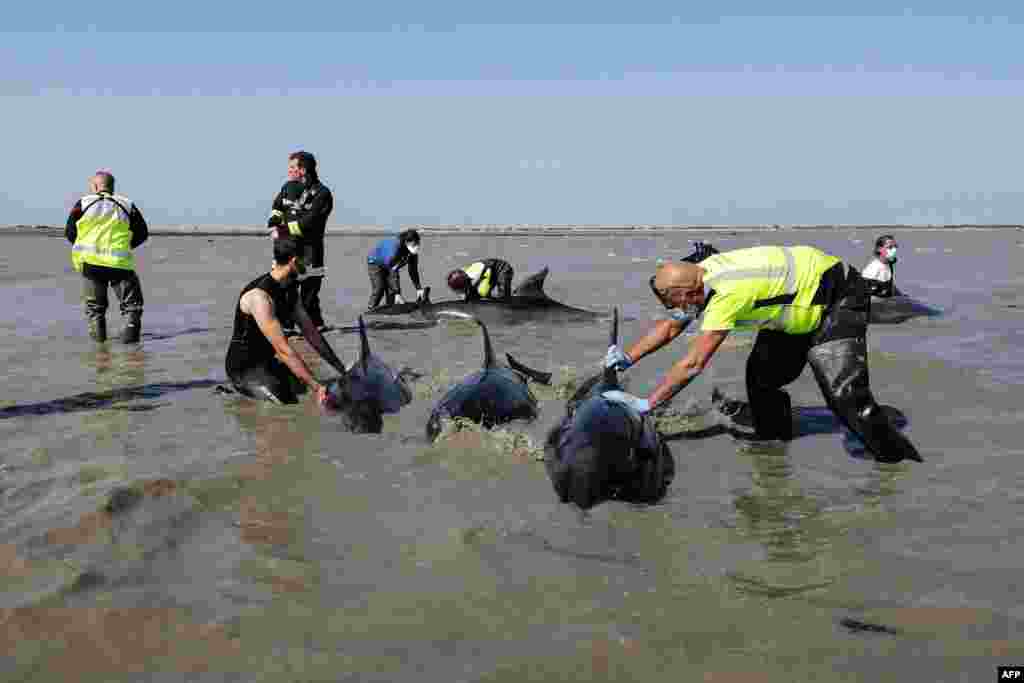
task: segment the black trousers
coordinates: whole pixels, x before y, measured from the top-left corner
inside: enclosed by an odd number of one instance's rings
[[[298,404],[298,395],[304,393],[306,388],[287,366],[274,357],[266,365],[239,369],[228,369],[228,376],[236,390],[241,394],[251,398],[283,404]]]
[[[120,303],[120,312],[126,316],[133,314],[142,315],[144,303],[140,279],[134,271],[95,265],[85,263],[82,268],[83,288],[82,299],[87,319],[103,319],[109,306],[108,287],[113,290]]]
[[[808,355],[812,348],[828,342],[843,339],[862,339],[866,337],[870,299],[863,280],[855,269],[851,268],[845,274],[843,264],[838,264],[823,275],[813,302],[827,305],[818,329],[807,334],[795,335],[773,330],[760,330],[746,365],[745,380],[755,432],[759,438],[790,440],[793,435],[791,398],[782,388],[799,378],[808,362]],[[826,395],[826,399],[831,404],[832,398]]]
[[[514,269],[508,262],[500,259],[491,259],[485,262],[492,270],[491,278],[492,288],[489,294],[489,298],[503,298],[511,296],[512,292],[512,283],[514,276]]]
[[[298,295],[313,324],[319,327],[324,325],[319,295],[323,283],[324,251],[324,243],[322,239],[306,242],[303,246],[304,260],[308,268],[315,269],[316,273],[304,276],[298,283]]]
[[[368,273],[371,285],[371,292],[367,308],[372,309],[379,305],[383,298],[387,306],[395,303],[395,296],[401,294],[399,276],[398,271],[389,269],[385,266],[377,264],[368,264]]]

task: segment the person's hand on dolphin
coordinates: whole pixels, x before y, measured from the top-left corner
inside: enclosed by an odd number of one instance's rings
[[[605,358],[605,368],[613,368],[619,371],[625,370],[632,366],[634,361],[626,352],[617,345],[610,345]]]
[[[643,399],[631,394],[617,390],[611,390],[602,393],[602,397],[608,400],[620,403],[629,407],[641,414],[646,413],[650,411],[650,406],[647,399]]]

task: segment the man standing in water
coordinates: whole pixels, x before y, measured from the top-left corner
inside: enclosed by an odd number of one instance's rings
[[[89,179],[89,193],[78,200],[72,209],[66,223],[66,237],[73,246],[71,259],[75,269],[83,275],[83,300],[90,335],[97,343],[107,340],[106,313],[108,306],[108,287],[112,287],[120,303],[121,313],[128,319],[120,339],[126,343],[138,343],[141,333],[141,320],[144,304],[140,281],[136,273],[132,251],[148,239],[148,226],[138,208],[126,197],[114,194],[115,179],[108,171],[99,171]]]
[[[746,366],[746,384],[754,433],[758,439],[793,439],[792,411],[789,395],[781,388],[796,380],[809,362],[828,406],[851,431],[857,434],[878,461],[923,460],[909,440],[890,423],[875,400],[869,387],[866,335],[871,298],[859,271],[813,247],[762,246],[714,254],[697,263],[679,262],[660,264],[649,283],[656,297],[671,313],[671,319],[660,323],[625,351],[614,345],[607,351],[606,366],[624,369],[675,339],[702,312],[702,330],[692,343],[689,353],[673,366],[646,400],[621,392],[607,392],[604,397],[633,405],[641,413],[669,400],[703,371],[731,330],[746,327],[760,330]]]
[[[327,388],[317,381],[306,364],[285,338],[278,317],[290,305],[289,289],[294,288],[299,277],[306,269],[296,240],[286,237],[274,240],[274,263],[270,272],[255,279],[242,290],[235,311],[233,332],[225,363],[228,376],[235,388],[244,395],[277,403],[297,403],[297,394],[304,392],[303,384],[314,391],[319,403],[324,404],[327,399]],[[320,334],[300,300],[294,300],[292,313],[307,342],[329,363],[344,374],[343,365]]]
[[[323,331],[325,327],[320,304],[319,295],[324,275],[324,237],[328,218],[333,209],[333,197],[330,190],[320,182],[317,172],[317,163],[313,154],[300,150],[289,155],[288,173],[289,181],[302,182],[303,190],[295,201],[287,198],[289,183],[285,184],[274,202],[272,213],[268,223],[269,228],[286,227],[289,235],[298,241],[308,270],[299,283],[299,297],[312,320],[319,330]]]

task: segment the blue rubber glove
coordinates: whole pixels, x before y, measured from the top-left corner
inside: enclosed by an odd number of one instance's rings
[[[605,359],[605,368],[613,368],[617,370],[624,370],[632,366],[633,362],[632,358],[626,352],[616,345],[611,345],[608,349]]]
[[[622,391],[614,390],[603,392],[602,397],[608,400],[624,404],[630,407],[640,414],[649,413],[650,407],[648,399],[643,399],[631,394]]]

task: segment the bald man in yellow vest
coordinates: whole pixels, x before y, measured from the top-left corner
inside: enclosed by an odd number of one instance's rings
[[[756,438],[790,440],[793,436],[790,396],[781,388],[796,380],[809,362],[828,406],[848,428],[859,436],[877,461],[922,460],[914,445],[889,422],[869,390],[866,337],[871,298],[859,272],[836,258],[810,246],[762,246],[713,254],[696,263],[678,262],[660,264],[649,283],[656,297],[670,312],[670,320],[660,322],[626,351],[610,346],[605,365],[624,369],[677,338],[695,318],[703,314],[701,329],[686,356],[674,364],[646,400],[623,392],[606,392],[605,397],[627,403],[643,413],[671,399],[703,371],[732,329],[757,330],[757,339],[746,366],[746,384]]]
[[[121,312],[127,321],[120,339],[126,343],[136,343],[140,340],[142,311],[144,303],[140,281],[135,271],[133,251],[148,239],[148,227],[138,207],[128,198],[114,193],[115,178],[109,172],[100,171],[88,179],[89,192],[76,202],[69,215],[66,225],[66,237],[73,245],[71,258],[74,268],[83,275],[83,301],[90,335],[96,342],[106,341],[106,311],[108,307],[108,286],[113,289],[120,302]]]

